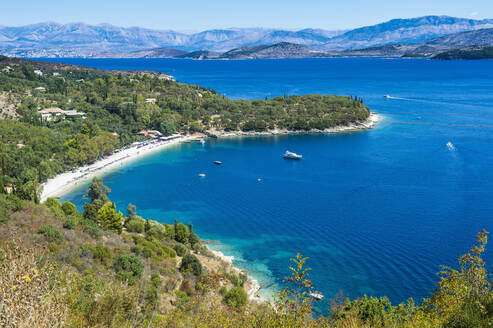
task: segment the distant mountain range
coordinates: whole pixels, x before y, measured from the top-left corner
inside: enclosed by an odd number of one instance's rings
[[[200,59],[212,58],[235,59],[266,58],[284,58],[301,57],[379,55],[386,53],[394,55],[424,55],[438,51],[450,50],[453,43],[455,48],[476,45],[489,45],[493,37],[487,31],[493,27],[493,19],[476,20],[443,16],[426,16],[412,19],[396,19],[381,24],[344,31],[331,31],[319,29],[305,29],[297,31],[257,28],[236,28],[205,31],[193,34],[182,33],[170,30],[166,31],[141,28],[137,27],[125,28],[104,24],[95,26],[82,23],[63,24],[51,23],[43,23],[19,27],[0,27],[0,54],[9,56],[30,57],[108,57],[149,58],[170,57]]]

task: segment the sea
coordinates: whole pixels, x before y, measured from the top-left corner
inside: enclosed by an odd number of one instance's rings
[[[263,286],[260,294],[267,298],[285,286],[292,258],[299,253],[308,258],[309,275],[316,289],[325,295],[325,301],[316,303],[316,313],[327,314],[330,300],[337,295],[353,298],[365,296],[387,296],[394,305],[413,297],[417,303],[430,296],[439,278],[437,274],[442,265],[457,267],[457,259],[474,244],[476,234],[483,229],[493,232],[493,61],[438,61],[422,59],[347,58],[224,61],[203,61],[167,59],[62,59],[56,61],[99,68],[125,70],[156,70],[173,75],[178,81],[207,87],[234,99],[261,99],[285,95],[332,94],[362,97],[371,110],[381,116],[380,122],[371,130],[327,135],[310,134],[207,139],[205,144],[195,143],[181,144],[135,161],[105,175],[103,182],[113,190],[109,196],[125,214],[128,203],[136,204],[139,216],[173,224],[175,219],[192,224],[201,238],[210,241],[209,247],[234,257],[234,264],[245,270]],[[83,206],[86,183],[61,198]],[[301,161],[285,160],[281,155],[287,150],[302,154]],[[492,269],[493,253],[487,250],[485,257],[488,269]],[[213,165],[216,160],[223,161],[222,165]]]

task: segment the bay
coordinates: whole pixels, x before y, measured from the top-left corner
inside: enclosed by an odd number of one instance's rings
[[[106,175],[103,181],[113,190],[110,197],[123,212],[129,202],[135,204],[140,215],[171,224],[176,219],[192,223],[201,238],[221,241],[220,245],[211,246],[235,257],[235,265],[245,269],[265,287],[262,292],[267,296],[283,285],[283,277],[288,274],[289,259],[299,252],[308,257],[313,283],[329,299],[341,290],[352,298],[364,295],[388,296],[393,303],[429,296],[438,278],[436,274],[442,264],[455,266],[459,255],[466,252],[481,229],[492,230],[493,158],[493,61],[445,61],[357,58],[231,61],[201,61],[166,59],[63,59],[56,61],[108,69],[153,69],[174,75],[178,81],[206,86],[235,99],[255,99],[282,95],[323,93],[360,96],[371,109],[383,117],[373,130],[331,135],[305,135],[229,138],[208,141],[204,144],[182,144],[132,163]],[[62,197],[82,206],[85,185]],[[286,149],[303,154],[303,161],[287,161],[280,157]],[[326,313],[326,302],[317,306],[318,313]],[[493,263],[493,257],[487,250],[486,263]],[[215,159],[223,162],[222,166],[212,165]],[[198,173],[207,173],[204,179],[197,178]],[[455,147],[446,147],[450,141]]]

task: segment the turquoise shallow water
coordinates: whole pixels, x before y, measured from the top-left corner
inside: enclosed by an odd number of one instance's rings
[[[267,287],[266,294],[282,285],[289,261],[298,251],[310,257],[311,276],[317,288],[329,298],[341,290],[352,297],[368,294],[389,296],[394,303],[413,297],[417,299],[428,296],[436,281],[440,264],[455,265],[458,256],[466,251],[473,242],[475,233],[483,229],[492,230],[493,152],[493,61],[441,62],[420,60],[328,59],[236,61],[136,60],[98,60],[64,59],[60,61],[98,67],[120,69],[155,69],[174,74],[179,81],[212,87],[233,98],[257,98],[285,94],[329,93],[362,96],[373,110],[383,115],[383,119],[374,130],[334,135],[307,135],[233,138],[210,140],[205,144],[182,144],[132,163],[107,175],[104,182],[114,190],[109,196],[123,211],[129,202],[136,204],[140,215],[170,223],[176,218],[193,224],[202,238],[222,241],[222,245],[213,246],[236,258],[235,264],[248,270]],[[303,161],[284,161],[280,155],[287,149],[304,154]],[[63,198],[81,205],[84,185]],[[325,313],[327,306],[323,303],[318,306],[319,313]],[[456,146],[454,151],[445,146],[450,140]],[[223,166],[212,165],[213,160],[223,160]],[[493,256],[488,252],[485,259],[493,264]],[[383,94],[390,94],[398,99],[384,99]],[[203,180],[196,176],[201,172],[208,174]]]

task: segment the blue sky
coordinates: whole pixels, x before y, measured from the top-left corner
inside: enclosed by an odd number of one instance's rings
[[[214,28],[237,27],[270,27],[294,29],[309,27],[331,29],[344,29],[374,24],[395,18],[405,18],[429,15],[444,15],[473,18],[493,18],[493,0],[349,0],[284,0],[249,0],[245,1],[225,0],[176,0],[172,1],[164,0],[83,0],[2,0],[0,12],[0,25],[9,26],[17,26],[46,21],[52,21],[61,23],[74,22],[85,22],[91,24],[108,23],[120,26],[138,26],[161,29],[172,29],[182,31],[197,31]]]

